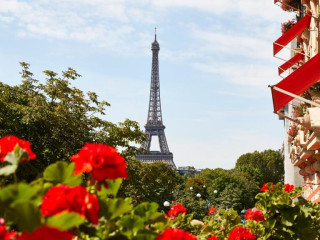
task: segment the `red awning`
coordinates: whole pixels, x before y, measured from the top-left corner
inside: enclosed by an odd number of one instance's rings
[[[290,29],[279,38],[273,43],[273,54],[276,55],[279,51],[296,37],[300,34],[307,28],[310,26],[311,17],[311,13],[309,13],[301,19]]]
[[[291,67],[295,64],[304,59],[304,52],[300,52],[302,53],[297,53],[296,55],[286,62],[279,67],[278,68],[278,72],[280,76],[284,71],[285,71]]]
[[[320,80],[320,71],[319,67],[320,65],[320,52],[318,54],[292,73],[287,77],[277,84],[275,86],[279,88],[294,94],[299,95],[301,94],[318,81]],[[283,93],[277,91],[271,88],[272,89],[272,93],[274,109],[275,114],[279,110],[290,101],[294,98]]]

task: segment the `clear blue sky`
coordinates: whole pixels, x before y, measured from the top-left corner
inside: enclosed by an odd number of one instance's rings
[[[272,57],[272,42],[280,36],[281,23],[292,18],[293,14],[285,13],[277,6],[273,5],[273,0],[248,0],[242,1],[226,0],[50,0],[24,1],[20,0],[0,0],[0,81],[13,85],[19,83],[19,61],[29,62],[36,78],[43,79],[42,70],[48,69],[60,72],[69,67],[76,69],[83,77],[72,84],[85,91],[96,91],[102,100],[106,100],[112,105],[107,110],[106,119],[115,122],[123,121],[126,117],[138,121],[142,128],[146,122],[150,83],[151,63],[151,43],[154,38],[154,27],[158,27],[158,41],[160,45],[160,75],[162,108],[167,140],[177,166],[193,165],[197,168],[232,168],[240,155],[255,150],[280,149],[283,141],[283,124],[272,112],[272,102],[270,90],[267,85],[276,83],[281,80],[277,75],[277,68],[282,62]]]

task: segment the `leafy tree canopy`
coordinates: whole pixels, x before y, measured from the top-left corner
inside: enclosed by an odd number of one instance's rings
[[[45,75],[45,83],[41,83],[33,77],[33,73],[29,71],[29,64],[21,62],[22,69],[21,74],[22,82],[20,85],[12,86],[0,82],[0,137],[8,135],[15,135],[23,139],[29,140],[32,144],[34,151],[37,155],[37,160],[26,166],[19,167],[18,171],[18,175],[26,179],[31,180],[48,165],[59,160],[66,160],[83,146],[87,142],[97,142],[107,144],[121,149],[124,156],[128,158],[135,156],[139,149],[132,144],[140,144],[145,140],[145,136],[141,131],[137,122],[127,119],[123,122],[115,124],[101,118],[105,113],[106,107],[111,105],[105,101],[99,101],[96,93],[92,92],[85,93],[77,88],[71,86],[70,82],[81,77],[74,69],[70,68],[62,72],[61,76],[54,72],[49,70],[42,71]]]
[[[252,153],[247,153],[240,156],[237,161],[235,169],[239,171],[245,172],[252,176],[257,182],[261,185],[266,182],[283,182],[284,174],[284,162],[282,157],[279,151],[275,151],[270,149],[262,152],[256,151]]]
[[[206,183],[208,194],[208,199],[212,205],[218,206],[224,208],[228,207],[232,207],[240,212],[244,208],[246,208],[253,204],[253,198],[259,191],[259,187],[258,183],[253,180],[252,177],[245,173],[234,170],[216,169],[206,169],[199,174],[199,178],[203,179]]]
[[[124,197],[131,197],[134,204],[138,204],[142,202],[149,201],[157,202],[162,210],[163,208],[163,203],[166,201],[172,202],[174,199],[174,190],[178,184],[182,183],[182,177],[170,167],[166,163],[158,162],[150,164],[145,164],[137,160],[132,160],[128,161],[127,171],[129,176],[128,180],[124,180],[121,188],[119,194]]]

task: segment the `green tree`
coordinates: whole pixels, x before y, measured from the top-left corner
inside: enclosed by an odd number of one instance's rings
[[[75,153],[87,142],[98,142],[121,148],[124,156],[128,158],[135,156],[139,149],[133,144],[140,144],[145,140],[145,136],[141,131],[137,122],[129,120],[116,124],[104,120],[101,116],[105,115],[105,108],[110,105],[105,101],[99,101],[96,93],[92,92],[85,93],[78,89],[71,86],[70,81],[75,80],[81,76],[74,69],[70,68],[62,72],[62,77],[53,71],[47,70],[43,71],[46,77],[45,83],[41,83],[33,77],[33,75],[29,70],[29,64],[25,63],[21,63],[22,69],[21,75],[22,81],[21,85],[11,86],[0,82],[0,137],[8,135],[15,135],[23,139],[29,140],[32,144],[34,151],[37,155],[37,159],[30,164],[19,167],[18,172],[19,176],[29,181],[35,178],[37,174],[41,173],[46,166],[58,160],[65,160]]]
[[[218,202],[219,202],[219,207],[225,209],[233,208],[233,209],[237,210],[241,210],[243,206],[241,197],[243,193],[243,189],[241,189],[237,186],[230,184],[231,185],[227,185],[225,189],[221,192],[220,196],[215,200]]]
[[[252,153],[247,153],[240,156],[237,161],[235,169],[239,171],[246,172],[251,176],[258,182],[260,186],[266,182],[272,182],[276,183],[279,182],[283,182],[284,176],[284,161],[279,151],[275,151],[270,149],[262,152],[256,151]]]
[[[209,204],[222,208],[233,207],[240,212],[243,208],[249,208],[254,202],[254,197],[259,191],[259,187],[258,183],[253,180],[251,176],[246,173],[240,172],[235,170],[213,169],[204,169],[198,177],[205,182],[207,187],[208,197]],[[231,190],[234,189],[234,191]]]
[[[138,204],[142,202],[149,201],[155,202],[159,204],[159,209],[164,210],[163,202],[167,201],[172,202],[175,196],[174,193],[176,186],[182,182],[182,177],[166,164],[161,162],[158,162],[150,164],[144,164],[137,160],[128,160],[128,165],[127,167],[129,178],[123,181],[123,183],[119,192],[120,196],[125,197],[131,197],[134,204]]]
[[[188,179],[185,184],[185,189],[186,191],[190,191],[194,193],[194,195],[199,194],[203,197],[201,198],[207,198],[208,194],[207,193],[207,187],[204,181],[202,180],[198,177],[193,177]],[[191,188],[192,190],[189,189]]]
[[[194,185],[189,185],[188,183],[188,188],[186,184],[187,183],[183,183],[179,185],[178,185],[175,191],[176,196],[175,200],[172,204],[180,203],[181,204],[187,208],[187,213],[193,215],[193,218],[198,219],[202,219],[207,213],[208,209],[208,205],[209,203],[207,198],[205,195],[199,194],[202,196],[198,196],[196,195],[200,192],[198,191],[189,187],[190,186],[196,186]],[[189,183],[194,183],[193,178],[191,178],[189,182],[187,181]],[[199,185],[199,189],[201,189],[200,187]]]

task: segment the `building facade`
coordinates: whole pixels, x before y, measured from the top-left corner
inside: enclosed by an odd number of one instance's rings
[[[285,136],[283,149],[285,162],[285,183],[289,183],[298,186],[303,186],[305,198],[314,202],[320,202],[320,83],[319,24],[319,0],[275,0],[275,4],[279,5],[284,11],[294,11],[296,14],[296,21],[289,21],[282,24],[282,36],[274,42],[274,56],[277,57],[278,52],[288,46],[291,50],[291,58],[279,67],[279,75],[289,74],[282,81],[271,87],[274,106],[274,112],[280,116],[284,121],[284,132]]]

